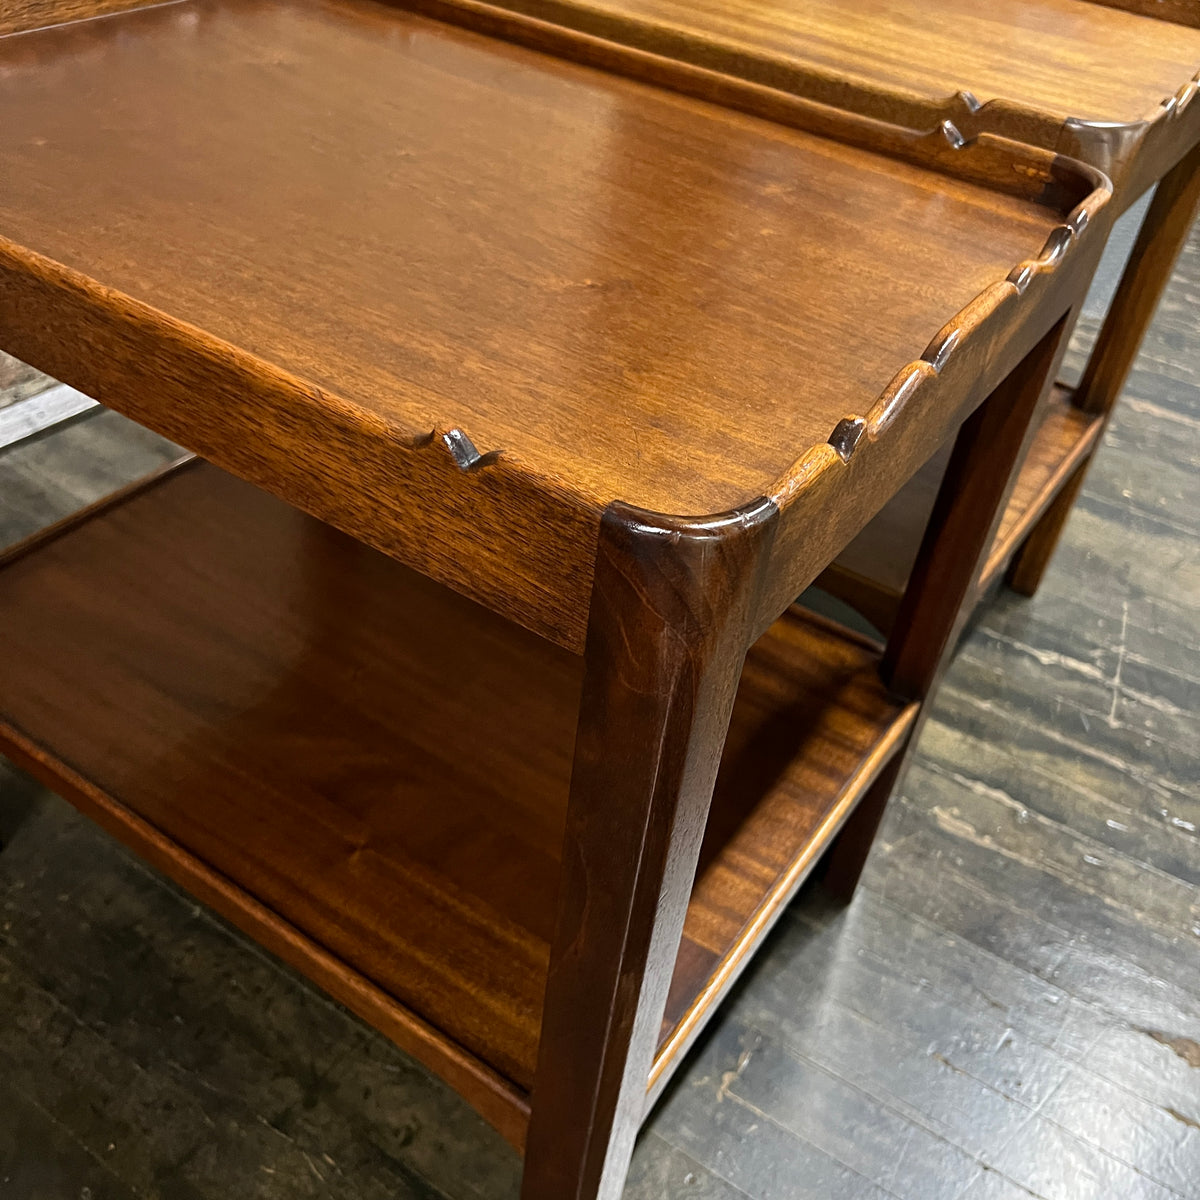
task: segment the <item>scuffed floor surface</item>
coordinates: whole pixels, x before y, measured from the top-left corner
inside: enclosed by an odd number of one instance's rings
[[[806,890],[652,1120],[639,1144],[627,1197],[699,1200],[1194,1200],[1200,1196],[1200,332],[1200,238],[1193,237],[1044,587],[1032,602],[1002,595],[969,638],[947,679],[903,794],[894,801],[858,896],[847,911]],[[0,787],[0,1200],[511,1199],[518,1193],[519,1161],[457,1098],[401,1054],[128,856],[59,801],[8,769]],[[109,413],[0,457],[0,541],[12,539],[163,459],[164,446]]]
[[[53,381],[19,361],[0,351],[0,409],[47,389]]]

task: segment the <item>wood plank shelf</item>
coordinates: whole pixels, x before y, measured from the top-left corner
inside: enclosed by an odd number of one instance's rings
[[[0,748],[452,1082],[466,1072],[487,1085],[480,1109],[520,1145],[537,1056],[583,661],[207,463],[192,462],[13,550],[0,571]],[[651,1081],[659,1088],[751,951],[856,802],[908,735],[917,707],[891,699],[878,678],[879,647],[822,619],[792,610],[751,648],[744,668]]]
[[[818,580],[818,586],[855,607],[881,630],[890,629],[919,547],[952,448],[947,444],[917,473],[886,508],[872,520]],[[1017,549],[1078,466],[1089,456],[1104,427],[1103,414],[1086,413],[1075,405],[1070,387],[1056,383],[1044,406],[1037,431],[1013,489],[981,574],[979,592],[986,591],[1001,575]]]

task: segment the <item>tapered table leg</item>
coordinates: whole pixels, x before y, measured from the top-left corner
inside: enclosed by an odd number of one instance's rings
[[[766,500],[731,519],[664,526],[619,505],[606,512],[601,531],[586,650],[586,668],[564,844],[563,873],[526,1151],[522,1200],[615,1200],[620,1194],[645,1106],[647,1083],[718,767],[749,636],[749,618],[765,544],[778,510]]]
[[[1075,395],[1075,403],[1083,410],[1108,417],[1122,391],[1177,258],[1200,208],[1200,145],[1181,160],[1160,182]],[[1019,593],[1031,597],[1039,585],[1091,459],[1090,455],[1020,546],[1008,569],[1007,584]]]
[[[929,700],[972,607],[981,572],[1035,427],[1034,415],[1044,401],[1057,374],[1072,321],[1064,317],[971,416],[960,431],[886,649],[883,665],[884,677],[894,691],[910,699]],[[824,886],[836,896],[848,900],[854,892],[891,792],[899,785],[909,754],[894,760],[851,815],[830,850],[823,871]],[[929,707],[924,702],[909,743],[914,745]]]
[[[1090,453],[1077,467],[1015,553],[1007,569],[1005,581],[1009,587],[1020,595],[1031,596],[1036,592],[1079,493],[1092,458]]]

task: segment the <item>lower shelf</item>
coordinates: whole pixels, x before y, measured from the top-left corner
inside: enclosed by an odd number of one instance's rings
[[[912,567],[951,452],[947,444],[867,526],[817,582],[818,586],[855,607],[880,629],[889,629]],[[980,590],[986,590],[1004,570],[1011,557],[1063,485],[1092,450],[1101,430],[1101,418],[1074,407],[1070,388],[1056,384],[1045,407],[1043,417],[1014,488],[984,570]]]
[[[209,465],[195,463],[5,556],[0,567],[0,747],[173,877],[448,1079],[518,1146],[522,1140],[536,1058],[583,662]],[[791,612],[753,647],[743,674],[652,1081],[660,1085],[770,922],[871,779],[903,742],[915,713],[888,697],[878,679],[876,646],[820,619]]]

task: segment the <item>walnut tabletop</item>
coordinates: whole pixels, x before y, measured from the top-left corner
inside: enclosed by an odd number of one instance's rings
[[[940,331],[990,289],[1020,293],[1005,277],[1044,253],[1049,274],[1074,236],[1062,222],[1101,180],[1021,151],[979,146],[955,159],[964,174],[1024,172],[1015,195],[796,129],[785,128],[372,3],[196,0],[0,38],[0,341],[12,352],[246,478],[569,647],[581,644],[596,526],[611,501],[669,514],[723,513],[769,493],[809,449],[825,444],[841,418],[866,413]],[[950,412],[931,420],[928,454],[952,427]]]

